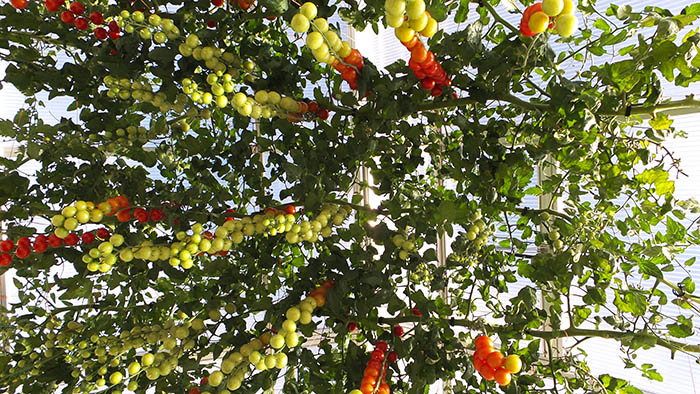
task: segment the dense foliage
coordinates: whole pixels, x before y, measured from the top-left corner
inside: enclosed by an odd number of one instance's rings
[[[697,25],[700,3],[687,6],[678,16],[658,7],[597,6],[595,0],[580,1],[565,25],[535,35],[550,20],[531,9],[540,26],[524,18],[519,30],[504,18],[505,12],[522,13],[531,1],[426,0],[427,19],[413,0],[406,7],[410,22],[397,29],[397,37],[414,48],[411,63],[400,60],[381,70],[340,40],[340,19],[359,30],[403,23],[401,1],[316,1],[318,19],[306,18],[313,8],[285,0],[237,1],[95,1],[89,4],[15,0],[0,7],[0,59],[8,64],[3,84],[13,85],[28,98],[14,119],[0,120],[0,135],[18,142],[16,156],[0,159],[0,214],[5,242],[0,244],[0,272],[11,270],[21,301],[1,317],[0,392],[101,392],[228,393],[281,389],[286,393],[346,393],[372,380],[371,359],[389,374],[371,392],[423,393],[440,378],[450,392],[641,392],[624,380],[608,375],[594,376],[575,345],[552,352],[556,338],[604,337],[623,348],[634,367],[634,351],[661,346],[676,352],[700,353],[700,347],[678,340],[693,336],[693,278],[675,284],[664,276],[694,264],[676,257],[699,242],[696,202],[674,199],[674,181],[681,168],[662,143],[677,135],[667,111],[700,107],[692,96],[675,102],[663,99],[662,80],[685,87],[700,79],[699,34],[685,27]],[[523,370],[502,387],[475,371],[473,338],[488,334],[502,353],[521,356]],[[38,116],[49,99],[67,97],[73,116],[48,121]],[[461,24],[449,34],[432,24],[450,19]],[[525,209],[522,203],[527,196],[540,196],[541,209]],[[636,365],[649,379],[661,379],[653,365]],[[325,31],[320,16],[334,23],[322,37],[293,31]],[[417,45],[408,26],[425,33]],[[35,175],[22,169],[36,162]],[[443,258],[439,243],[452,251]],[[380,203],[367,205],[370,193]]]

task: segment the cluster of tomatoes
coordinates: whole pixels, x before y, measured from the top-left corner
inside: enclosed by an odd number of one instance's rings
[[[86,19],[84,16],[85,10],[84,4],[74,0],[67,9],[61,12],[60,17],[63,22],[67,24],[73,24],[79,30],[87,30],[90,26],[90,21],[94,25],[93,32],[94,36],[100,40],[105,40],[108,38],[115,40],[119,38],[121,34],[121,30],[116,21],[113,20],[105,25],[105,21],[104,17],[100,12],[96,11],[91,12]],[[60,0],[45,0],[45,8],[50,12],[57,12],[65,2]]]
[[[452,82],[441,65],[437,62],[433,53],[425,48],[421,41],[415,35],[411,40],[401,43],[412,53],[408,65],[413,71],[417,79],[421,80],[421,86],[430,92],[434,98],[443,94],[443,88],[447,86],[451,86]]]
[[[4,267],[10,265],[12,261],[12,253],[14,249],[15,256],[21,259],[27,258],[32,252],[39,253],[44,253],[49,247],[56,248],[63,245],[72,246],[76,245],[81,241],[85,244],[89,244],[95,241],[96,237],[102,240],[108,239],[111,233],[105,228],[101,228],[93,232],[86,232],[79,236],[75,233],[69,233],[63,240],[54,234],[47,235],[41,234],[37,235],[32,242],[29,237],[21,237],[15,242],[8,239],[0,242],[0,259],[0,267]]]
[[[495,380],[499,385],[504,386],[510,384],[513,374],[520,372],[522,368],[522,362],[519,356],[515,355],[508,355],[506,358],[501,352],[494,349],[492,340],[487,336],[478,336],[475,341],[476,351],[473,357],[474,367],[485,380]]]
[[[574,13],[576,8],[572,0],[545,0],[528,6],[523,13],[520,24],[520,33],[527,37],[531,37],[537,34],[542,33],[549,29],[554,29],[561,37],[569,37],[575,32],[578,22]]]
[[[309,292],[308,296],[314,298],[318,307],[323,307],[326,302],[326,297],[328,292],[331,287],[334,287],[334,283],[330,280],[326,280],[319,286]]]
[[[331,64],[341,75],[342,79],[348,83],[351,89],[356,90],[358,89],[357,81],[358,75],[358,71],[361,71],[364,65],[364,61],[360,52],[356,49],[352,49],[350,55],[342,59],[342,62],[337,60]]]
[[[317,117],[322,120],[327,120],[330,114],[328,110],[324,108],[320,108],[318,103],[315,101],[311,101],[308,103],[301,102],[302,111],[295,113],[288,113],[287,118],[290,122],[300,122],[305,120],[304,115],[309,114]]]
[[[255,0],[237,0],[237,3],[240,8],[244,10],[248,10],[255,2]],[[223,6],[224,2],[224,0],[212,0],[211,2],[215,7],[219,7]]]
[[[377,341],[375,348],[370,354],[370,358],[364,371],[364,376],[359,389],[352,390],[349,394],[370,394],[374,393],[381,394],[390,394],[390,389],[386,381],[387,367],[387,363],[394,363],[398,358],[397,353],[393,350],[387,353],[389,345],[384,341]]]

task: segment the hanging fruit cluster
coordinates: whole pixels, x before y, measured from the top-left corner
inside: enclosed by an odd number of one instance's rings
[[[60,17],[63,22],[67,24],[73,24],[79,30],[87,30],[90,26],[90,21],[93,25],[92,29],[94,36],[100,40],[105,40],[108,38],[115,40],[119,38],[122,30],[114,19],[105,25],[105,19],[100,11],[92,11],[87,18],[84,17],[85,9],[84,5],[76,0],[69,4],[68,9],[61,12]],[[46,0],[44,3],[46,10],[50,12],[57,12],[65,2],[60,0]]]
[[[357,49],[351,48],[350,43],[341,39],[339,34],[330,27],[326,19],[317,17],[317,8],[313,3],[307,2],[300,7],[299,12],[292,19],[290,23],[293,30],[298,33],[303,34],[312,29],[313,31],[307,35],[306,45],[311,51],[317,61],[331,65],[340,73],[343,80],[347,82],[353,91],[358,89],[357,78],[364,65],[363,57]]]
[[[189,232],[181,231],[174,233],[176,240],[156,244],[150,238],[133,245],[125,245],[125,234],[110,235],[106,229],[100,229],[96,232],[99,239],[103,240],[99,245],[86,251],[82,258],[89,272],[108,272],[119,261],[129,262],[135,259],[150,261],[168,261],[171,266],[189,269],[193,267],[196,257],[204,255],[225,255],[234,246],[243,242],[245,236],[260,235],[264,237],[284,235],[285,240],[291,244],[305,242],[314,243],[321,237],[329,237],[332,233],[332,227],[341,225],[352,210],[349,206],[342,207],[334,204],[324,205],[321,212],[313,218],[297,212],[295,207],[290,205],[283,210],[268,208],[265,213],[235,218],[227,212],[225,221],[211,232],[205,231],[203,223],[193,223]],[[115,216],[118,222],[124,223],[133,220],[146,226],[150,222],[158,222],[165,218],[165,213],[159,208],[133,207],[126,196],[119,196],[98,204],[82,201],[66,207],[50,219],[54,230],[50,236],[38,235],[34,242],[34,252],[43,253],[48,246],[59,247],[64,243],[69,246],[77,245],[81,239],[86,245],[95,241],[95,233],[86,232],[79,236],[73,232],[80,224],[100,223],[105,216]],[[18,240],[16,249],[13,240],[3,240],[0,244],[0,266],[8,266],[11,262],[13,249],[18,258],[25,259],[31,252],[31,241],[26,237]]]
[[[273,330],[264,333],[238,349],[230,352],[223,360],[220,369],[213,372],[199,383],[201,387],[192,388],[189,392],[194,393],[206,392],[211,387],[218,387],[225,384],[226,389],[232,391],[239,389],[248,374],[252,374],[256,371],[263,371],[274,368],[282,369],[287,366],[288,358],[282,350],[285,346],[291,349],[300,344],[300,336],[297,332],[297,323],[305,325],[311,323],[312,319],[311,313],[318,307],[322,307],[326,301],[326,295],[329,289],[334,286],[332,281],[326,280],[322,285],[311,291],[307,297],[295,306],[289,308],[285,314],[285,319],[278,330]],[[197,322],[197,326],[202,326],[201,322]]]
[[[480,336],[475,339],[476,350],[473,356],[474,367],[485,380],[495,380],[499,385],[504,386],[510,384],[513,374],[520,372],[522,368],[522,362],[519,356],[515,355],[508,355],[506,358],[501,352],[494,349],[492,340],[487,336]]]
[[[123,29],[128,33],[134,33],[138,27],[139,36],[144,40],[152,40],[157,44],[163,44],[169,39],[174,39],[179,37],[180,33],[179,29],[171,19],[163,18],[156,14],[150,14],[147,19],[145,15],[142,11],[135,11],[132,13],[126,10],[122,10],[120,14],[121,19],[126,25]]]
[[[427,38],[431,37],[438,31],[438,23],[425,9],[425,0],[386,0],[385,5],[385,13],[387,24],[395,29],[395,35],[411,53],[409,65],[417,79],[421,80],[421,86],[428,91],[435,97],[442,95],[444,87],[451,86],[451,82],[442,66],[437,62],[433,53],[427,49],[421,41],[418,33]]]
[[[370,354],[370,358],[364,371],[364,376],[359,389],[352,390],[349,394],[390,394],[390,389],[386,380],[386,376],[389,362],[396,362],[397,356],[395,351],[388,352],[388,344],[384,341],[377,341],[375,348]]]
[[[527,7],[523,14],[520,25],[520,31],[524,36],[531,37],[552,28],[562,37],[568,37],[572,35],[578,26],[578,20],[574,14],[575,8],[574,4],[572,0],[544,0],[540,3],[537,3]],[[551,18],[556,18],[553,24]]]
[[[398,28],[403,26],[409,28],[415,32],[418,32],[426,38],[432,37],[438,31],[438,23],[426,10],[426,6],[424,0],[386,0],[385,5],[385,15],[387,23],[390,27]]]

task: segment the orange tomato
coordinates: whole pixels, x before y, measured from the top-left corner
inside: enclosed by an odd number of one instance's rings
[[[428,56],[428,52],[423,45],[415,45],[411,51],[411,60],[415,61],[416,63],[420,63],[424,62],[427,58]]]
[[[361,385],[360,391],[364,394],[372,394],[374,391],[374,386],[370,385],[363,385],[362,387]]]
[[[117,220],[120,222],[126,222],[130,220],[131,218],[131,209],[127,208],[120,210],[118,214],[117,215]]]
[[[416,45],[420,44],[420,42],[416,36],[414,34],[414,37],[410,40],[404,43],[403,41],[402,43],[407,49],[412,50]]]
[[[130,206],[130,204],[127,197],[120,195],[115,198],[116,202],[118,203],[120,208],[122,207],[126,207]]]
[[[377,381],[375,377],[369,376],[365,376],[362,381],[361,384],[361,386],[367,385],[368,384],[374,387],[375,386]]]
[[[362,56],[358,50],[356,49],[352,49],[351,54],[347,56],[344,60],[345,62],[354,66],[360,71],[363,67],[363,60]]]
[[[377,378],[379,375],[379,370],[376,368],[371,367],[367,367],[364,372],[364,376],[366,377],[369,376],[375,378]]]
[[[496,369],[496,368],[500,368],[503,364],[505,359],[504,358],[503,354],[499,351],[493,351],[495,352],[491,352],[487,357],[486,360],[490,367]]]
[[[316,300],[317,304],[318,307],[322,307],[324,306],[326,302],[326,298],[324,295],[320,294],[316,294],[313,298]]]
[[[494,377],[497,383],[502,386],[505,386],[511,383],[512,377],[510,372],[503,368],[500,368],[495,371],[495,375]]]

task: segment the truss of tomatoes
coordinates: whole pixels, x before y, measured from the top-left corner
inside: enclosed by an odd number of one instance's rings
[[[91,11],[87,18],[83,16],[86,10],[83,4],[77,1],[73,1],[68,8],[60,13],[60,18],[64,23],[73,25],[79,30],[84,31],[90,29],[90,23],[93,24],[92,32],[95,37],[101,41],[103,41],[109,38],[115,40],[119,38],[121,34],[121,30],[116,21],[113,20],[106,24],[104,16],[98,11]],[[60,0],[45,0],[44,4],[47,11],[52,12],[58,12],[61,8],[64,2]]]
[[[410,41],[401,43],[411,52],[411,57],[408,64],[413,71],[417,79],[421,80],[421,85],[424,89],[429,91],[434,98],[443,95],[443,88],[451,86],[452,82],[432,52],[426,49],[422,42],[415,35]]]
[[[533,37],[536,33],[531,30],[529,26],[530,19],[534,13],[543,12],[542,6],[542,2],[530,5],[526,8],[521,19],[520,26],[519,26],[521,34],[527,37]],[[549,29],[553,28],[554,24],[550,22],[548,27]]]
[[[358,71],[361,71],[364,65],[364,61],[360,52],[356,49],[352,49],[351,54],[344,58],[343,57],[343,62],[337,61],[333,64],[333,68],[337,70],[341,75],[342,79],[348,83],[351,89],[356,90],[358,89],[357,79],[358,77]]]

